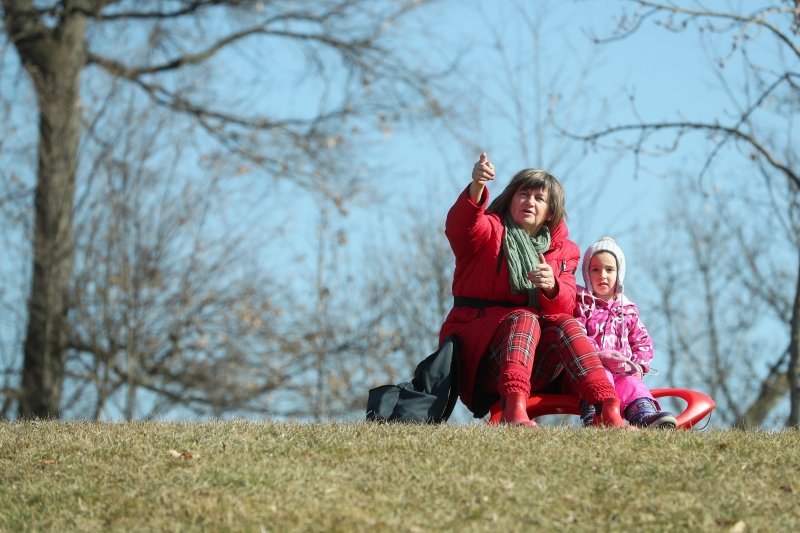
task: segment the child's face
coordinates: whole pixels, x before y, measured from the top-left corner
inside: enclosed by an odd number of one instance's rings
[[[617,265],[616,260],[613,254],[606,252],[599,252],[591,258],[589,271],[593,294],[599,298],[608,301],[613,300],[617,281]]]

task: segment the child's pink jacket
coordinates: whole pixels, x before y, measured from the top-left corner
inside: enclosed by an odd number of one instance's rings
[[[596,298],[582,286],[578,286],[574,316],[584,325],[589,339],[595,346],[598,351],[609,350],[614,350],[629,358],[643,367],[645,373],[649,372],[650,366],[654,353],[652,340],[639,316],[638,307],[623,294],[618,295],[616,299],[609,302]]]

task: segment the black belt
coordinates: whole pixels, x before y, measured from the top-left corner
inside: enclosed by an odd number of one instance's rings
[[[490,307],[498,307],[517,308],[528,307],[524,304],[503,301],[495,301],[469,297],[459,296],[455,296],[454,299],[453,307],[465,307],[478,309],[482,309]]]

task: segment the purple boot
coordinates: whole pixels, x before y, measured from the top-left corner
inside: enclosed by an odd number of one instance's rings
[[[629,404],[625,410],[624,415],[625,419],[632,425],[641,427],[671,429],[675,429],[677,425],[677,421],[674,415],[668,412],[660,411],[657,405],[650,398],[638,398]]]

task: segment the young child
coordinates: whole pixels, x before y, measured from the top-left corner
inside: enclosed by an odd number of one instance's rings
[[[648,373],[653,355],[653,343],[639,316],[638,307],[625,296],[623,289],[625,270],[625,258],[621,249],[611,237],[604,237],[587,248],[583,258],[582,273],[586,288],[578,286],[577,300],[574,315],[586,328],[588,338],[595,346],[619,397],[624,418],[632,425],[643,427],[676,428],[676,417],[670,413],[662,411],[648,388],[642,381],[643,375]],[[595,410],[594,406],[581,401],[581,419],[585,425],[591,425]]]

